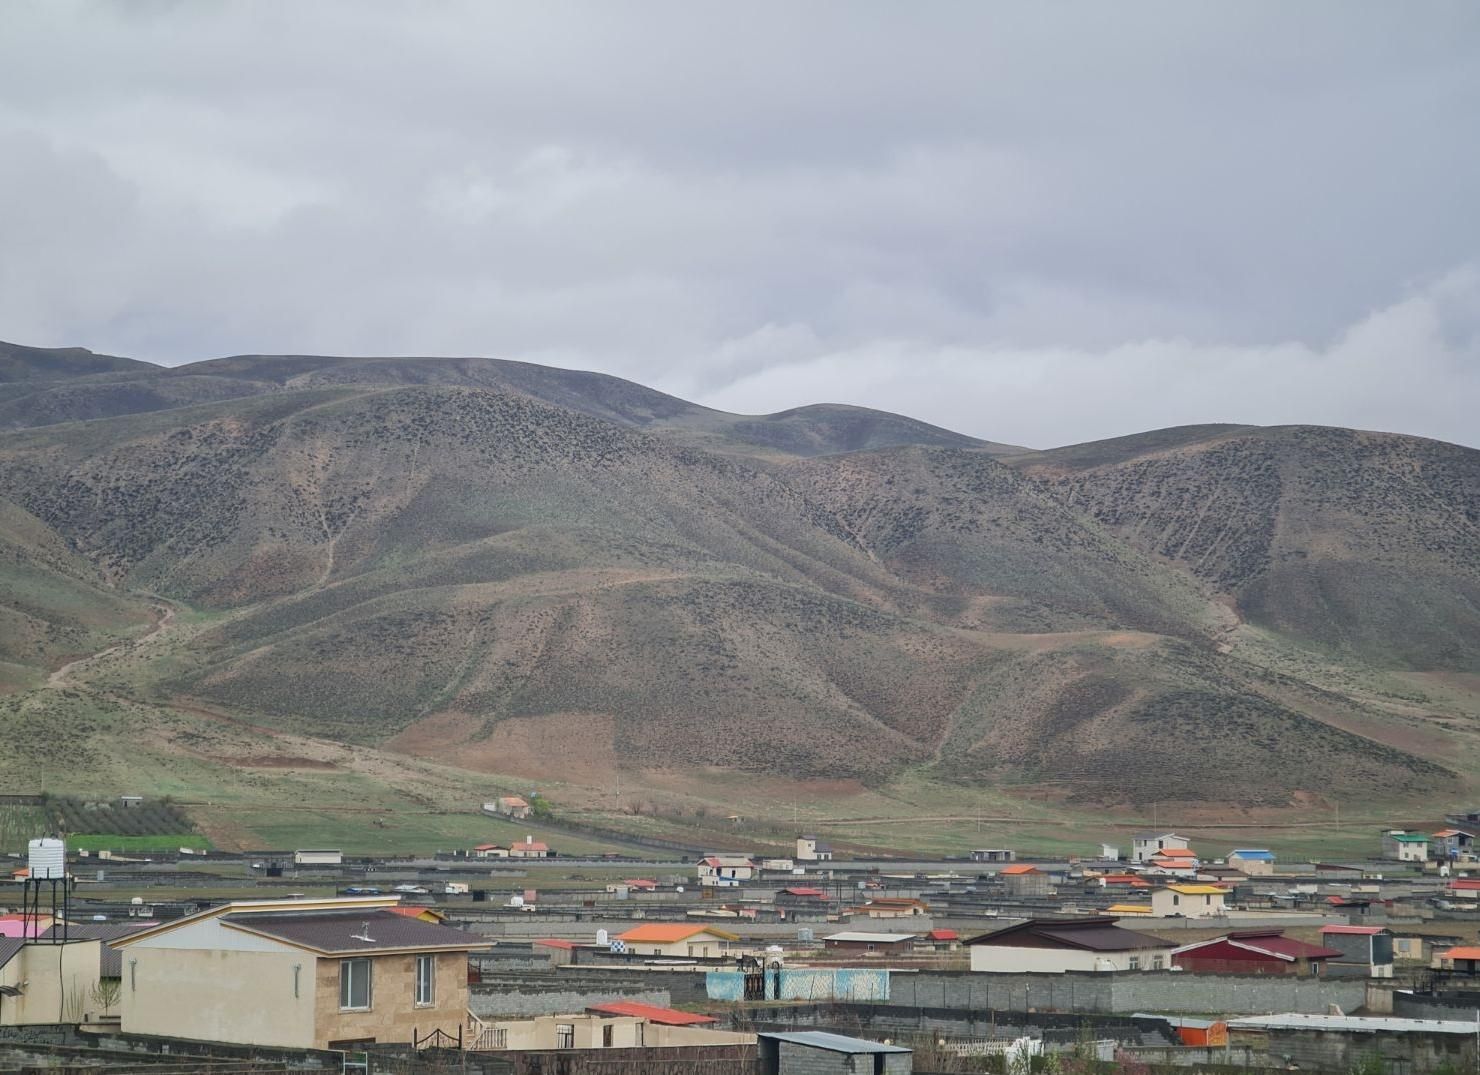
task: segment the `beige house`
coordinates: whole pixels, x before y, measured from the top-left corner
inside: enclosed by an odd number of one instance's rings
[[[1220,916],[1226,913],[1225,904],[1228,891],[1215,885],[1190,883],[1186,884],[1172,884],[1152,892],[1151,897],[1152,914],[1156,917],[1195,917]]]
[[[623,1049],[755,1044],[756,1034],[710,1029],[716,1019],[644,1005],[620,1003],[595,1007],[581,1013],[548,1015],[529,1018],[485,1020],[474,1017],[472,1047],[481,1050]],[[640,1014],[627,1014],[619,1009],[631,1008]]]
[[[520,796],[505,796],[497,798],[497,811],[516,819],[524,819],[530,816],[532,809],[528,801]]]
[[[678,958],[719,958],[727,954],[730,945],[740,940],[737,935],[705,925],[694,925],[683,923],[645,923],[618,935],[616,939],[621,942],[627,951],[634,954]]]
[[[508,858],[543,858],[554,857],[554,852],[546,843],[533,840],[532,835],[527,835],[523,842],[517,842],[511,845],[508,851]]]
[[[828,861],[833,859],[833,851],[828,845],[821,843],[815,835],[801,835],[796,838],[796,845],[795,860],[807,862]]]
[[[100,975],[100,943],[96,940],[82,940],[57,943],[16,938],[0,938],[0,1025],[9,1026],[33,1024],[79,1023],[93,1020],[103,1014],[96,992]]]
[[[1269,876],[1275,873],[1275,854],[1267,849],[1235,849],[1229,853],[1226,859],[1227,865],[1248,876]]]
[[[406,1043],[437,1028],[456,1037],[467,1014],[467,953],[489,946],[481,937],[393,912],[397,897],[235,902],[145,930],[112,943],[122,952],[121,1030],[133,1033],[295,1048],[332,1048],[376,1042]]]

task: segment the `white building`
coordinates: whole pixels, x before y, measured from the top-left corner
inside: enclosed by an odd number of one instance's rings
[[[1132,861],[1145,862],[1158,857],[1166,850],[1188,850],[1191,842],[1186,838],[1171,832],[1166,833],[1137,835],[1133,837],[1132,852]]]
[[[716,855],[703,858],[698,865],[698,881],[701,886],[733,887],[755,876],[755,865],[749,858],[738,856],[722,856]]]
[[[1030,920],[965,941],[970,953],[970,969],[975,972],[998,973],[1092,971],[1144,971],[1169,969],[1174,944],[1118,926],[1112,917],[1087,917],[1061,920]]]

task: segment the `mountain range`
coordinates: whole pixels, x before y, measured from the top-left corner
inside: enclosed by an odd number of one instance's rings
[[[57,711],[87,695],[90,717],[67,725],[69,737],[106,737],[124,712],[192,713],[506,777],[567,780],[597,786],[724,772],[882,788],[904,777],[1101,809],[1160,802],[1295,808],[1312,802],[1457,800],[1475,786],[1480,705],[1480,451],[1416,437],[1310,426],[1189,426],[1042,451],[975,439],[901,415],[822,404],[756,417],[717,412],[615,377],[491,359],[237,356],[169,368],[83,350],[0,345],[0,684],[18,742],[54,738]],[[162,717],[150,725],[153,749],[200,751]],[[33,755],[16,749],[6,778],[20,781]]]

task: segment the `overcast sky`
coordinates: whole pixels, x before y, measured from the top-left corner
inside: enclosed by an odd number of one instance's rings
[[[810,402],[850,402],[901,411],[974,435],[1042,447],[1168,425],[1212,421],[1327,423],[1417,433],[1480,446],[1480,4],[1473,3],[899,3],[399,3],[7,0],[0,7],[0,340],[78,346],[170,363],[244,352],[490,355],[602,370],[722,408],[762,413]]]

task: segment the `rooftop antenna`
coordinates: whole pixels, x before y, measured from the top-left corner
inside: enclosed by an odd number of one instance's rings
[[[376,943],[374,938],[369,935],[369,924],[367,920],[362,923],[362,928],[360,933],[351,935],[352,939],[368,943]]]

